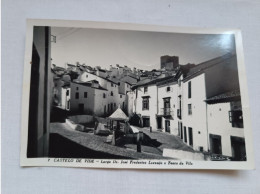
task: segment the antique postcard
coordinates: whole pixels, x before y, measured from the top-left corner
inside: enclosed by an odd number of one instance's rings
[[[101,168],[150,169],[254,169],[254,161],[250,114],[241,32],[236,29],[211,29],[117,23],[55,20],[28,20],[27,25],[24,72],[21,136],[21,166],[55,166]]]

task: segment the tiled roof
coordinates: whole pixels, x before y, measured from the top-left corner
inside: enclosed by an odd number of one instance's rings
[[[228,102],[236,100],[240,100],[240,91],[238,88],[237,90],[226,92],[209,98],[204,101],[207,102],[209,104],[221,103]]]
[[[130,76],[126,76],[120,79],[122,82],[125,82],[131,85],[135,84],[136,82],[137,84],[137,79]]]
[[[90,82],[73,82],[73,83],[85,86],[90,87],[95,89],[106,90],[106,91],[108,90],[104,88],[99,85],[98,88],[94,87],[92,87],[92,81],[88,81]],[[94,79],[93,81],[95,81]]]
[[[141,86],[156,84],[162,81],[171,80],[175,79],[174,76],[166,76],[168,77],[158,78],[153,78],[155,79],[149,78],[145,79],[138,82],[137,83],[136,85],[131,88],[134,89],[135,89]]]
[[[128,120],[128,118],[124,112],[122,111],[120,107],[110,116],[109,115],[109,119],[116,120],[124,120],[124,121]]]

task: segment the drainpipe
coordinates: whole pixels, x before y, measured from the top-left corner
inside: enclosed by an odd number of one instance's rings
[[[158,110],[159,112],[158,108],[159,110],[158,103],[159,103],[158,100],[158,86],[156,84],[157,96],[157,115],[159,114]]]
[[[207,147],[208,151],[207,149],[208,153],[210,151],[209,148],[209,138],[208,125],[208,106],[206,102],[205,101],[206,105],[206,124],[207,138]]]

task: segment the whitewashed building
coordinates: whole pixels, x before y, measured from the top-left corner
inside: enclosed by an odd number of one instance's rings
[[[157,128],[162,130],[162,131],[170,133],[176,135],[178,135],[178,124],[177,115],[178,97],[177,93],[178,83],[175,78],[171,76],[170,78],[163,81],[157,83],[158,91],[158,111],[156,120],[157,122]]]
[[[153,80],[148,78],[139,82],[136,86],[132,88],[135,89],[136,99],[135,97],[134,108],[134,112],[140,115],[141,117],[141,125],[144,127],[149,127],[151,126],[153,130],[157,130],[156,116],[157,112],[157,101],[158,103],[157,94],[157,89],[156,82],[153,82]]]
[[[72,113],[94,115],[98,116],[102,116],[107,114],[107,107],[106,109],[107,103],[107,89],[104,88],[100,86],[100,84],[96,81],[92,81],[88,82],[71,82],[71,87],[70,106],[70,110]]]
[[[70,100],[71,90],[70,85],[65,85],[67,86],[62,86],[61,89],[61,105],[60,107],[65,110],[69,111],[70,109]]]
[[[231,156],[237,159],[245,157],[244,139],[244,134],[241,128],[242,124],[238,124],[240,120],[236,117],[242,117],[241,103],[238,99],[236,102],[220,103],[211,106],[207,100],[222,94],[235,90],[239,90],[239,84],[236,54],[228,54],[196,65],[189,64],[185,66],[181,66],[175,76],[169,76],[164,78],[146,79],[140,81],[133,87],[135,95],[133,112],[140,116],[142,126],[147,127],[151,126],[153,130],[159,130],[180,136],[184,143],[192,147],[194,150],[203,151]],[[224,115],[218,112],[220,109],[225,111]],[[235,120],[235,122],[230,123],[228,119]],[[212,117],[213,113],[217,117]],[[227,113],[231,114],[228,118]]]
[[[211,153],[215,154],[219,154],[231,157],[235,160],[246,160],[246,155],[244,134],[243,121],[243,116],[241,102],[240,94],[239,90],[234,90],[236,91],[227,92],[210,98],[206,100],[207,106],[208,129],[209,139],[209,146]]]
[[[126,94],[123,92],[119,93],[119,84],[120,82],[118,80],[101,77],[92,73],[83,71],[79,76],[78,79],[73,82],[75,83],[79,83],[89,89],[91,94],[92,93],[93,87],[93,83],[98,83],[99,87],[99,88],[95,87],[95,91],[102,89],[104,90],[101,95],[99,92],[95,92],[95,98],[91,99],[84,99],[84,97],[79,97],[81,100],[81,102],[73,96],[75,91],[76,90],[72,90],[74,86],[74,85],[71,86],[71,109],[72,113],[77,111],[81,113],[88,114],[95,114],[99,116],[107,116],[114,112],[119,106],[124,110],[126,106]],[[92,104],[91,107],[85,108],[84,109],[78,107],[78,103],[82,104],[84,100],[87,104],[86,100],[87,102]],[[91,87],[88,83],[92,83]],[[89,106],[91,105],[86,105],[83,107]],[[98,98],[96,97],[99,96]]]
[[[238,74],[237,67],[236,59],[236,55],[228,54],[221,57],[215,58],[197,65],[189,70],[183,77],[182,81],[182,85],[181,104],[182,105],[181,118],[182,118],[179,124],[180,135],[184,142],[193,147],[193,149],[201,151],[210,151],[208,136],[209,129],[207,125],[208,121],[207,112],[207,105],[205,100],[211,97],[222,93],[228,91],[239,88]]]

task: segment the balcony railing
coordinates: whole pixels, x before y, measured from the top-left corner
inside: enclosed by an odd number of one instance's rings
[[[180,120],[182,118],[181,115],[181,109],[177,109],[177,116]]]
[[[170,108],[161,108],[161,111],[162,115],[167,116],[173,116],[173,110]]]

